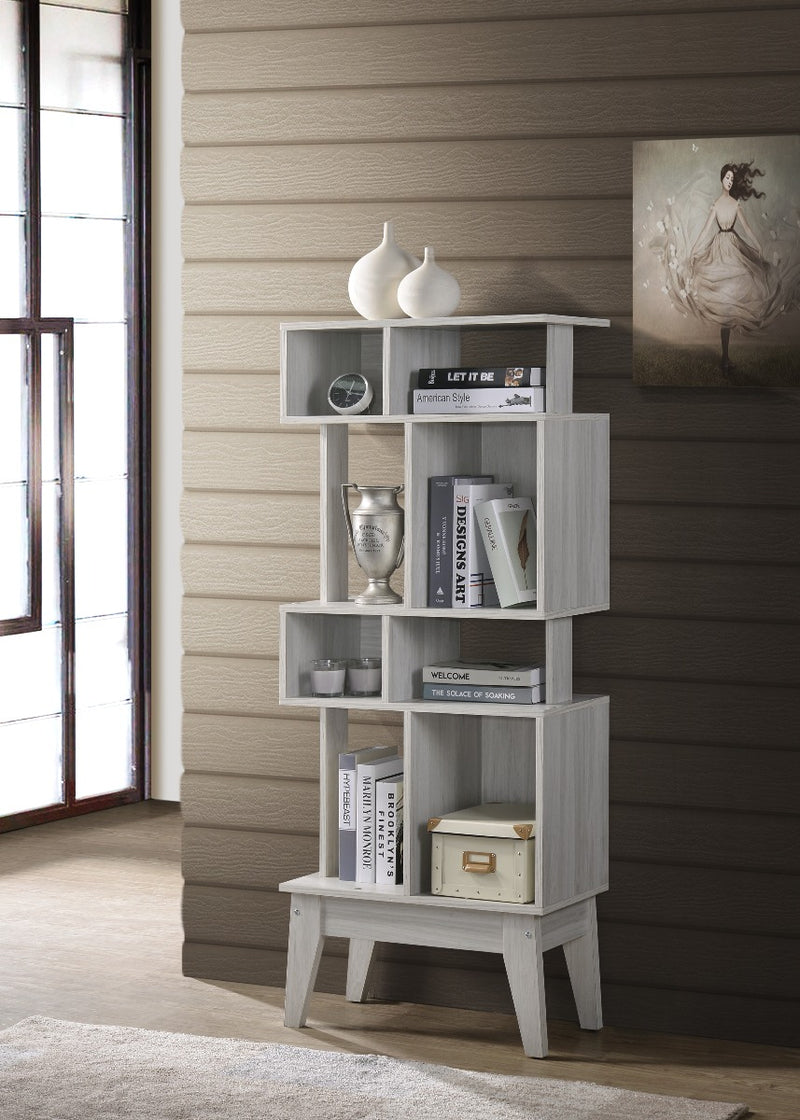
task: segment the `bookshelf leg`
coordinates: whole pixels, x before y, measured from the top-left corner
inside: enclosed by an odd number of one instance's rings
[[[530,918],[519,918],[508,916],[503,921],[503,956],[525,1054],[530,1057],[545,1057],[547,1053],[547,1035],[541,928],[538,920]]]
[[[305,1024],[309,1000],[315,983],[320,961],[324,939],[321,932],[321,900],[317,897],[302,895],[292,895],[288,951],[284,1024],[291,1028],[299,1028]]]
[[[353,1002],[362,1002],[368,997],[371,978],[375,957],[375,949],[376,943],[373,941],[351,938],[349,944],[348,964],[346,990],[346,1000]]]
[[[564,944],[563,948],[581,1028],[591,1030],[599,1030],[602,1026],[602,1014],[596,908],[595,899],[587,901],[588,928],[585,934],[579,938]]]

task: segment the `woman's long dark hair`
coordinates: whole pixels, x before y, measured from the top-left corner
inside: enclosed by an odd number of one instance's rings
[[[763,177],[765,173],[759,169],[752,166],[754,160],[742,163],[728,163],[723,166],[720,173],[720,180],[724,179],[729,170],[733,172],[733,181],[730,191],[731,197],[737,200],[746,200],[752,197],[761,198],[765,196],[765,192],[760,192],[753,187],[753,180],[756,176]]]

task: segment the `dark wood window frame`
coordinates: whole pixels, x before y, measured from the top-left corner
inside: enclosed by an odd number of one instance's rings
[[[61,582],[63,645],[64,800],[57,804],[0,818],[0,832],[144,799],[150,796],[151,589],[150,446],[150,155],[151,151],[150,42],[150,0],[128,0],[124,62],[124,111],[126,123],[126,211],[128,215],[126,245],[126,305],[128,324],[128,423],[129,511],[128,524],[129,648],[132,673],[132,732],[135,781],[131,788],[79,801],[75,799],[75,701],[74,656],[75,646],[72,430],[73,320],[41,317],[41,214],[39,0],[23,0],[24,77],[26,117],[25,185],[26,193],[26,314],[24,318],[0,320],[0,333],[24,335],[30,339],[27,376],[29,381],[29,546],[30,610],[25,617],[0,623],[0,635],[41,630],[42,593],[41,524],[41,337],[54,334],[59,338],[60,467],[62,482],[60,509],[63,528]]]

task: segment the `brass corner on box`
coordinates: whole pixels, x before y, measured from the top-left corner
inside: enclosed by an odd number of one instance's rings
[[[429,818],[427,826],[428,831],[432,831],[436,829],[441,822],[441,818],[433,817]]]
[[[522,840],[529,840],[533,831],[533,824],[517,824],[512,827],[514,831]]]

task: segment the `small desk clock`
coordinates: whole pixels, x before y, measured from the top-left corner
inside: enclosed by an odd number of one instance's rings
[[[328,393],[328,402],[334,411],[343,415],[354,415],[367,411],[373,399],[373,390],[366,377],[358,373],[346,373],[336,377],[331,383]]]

